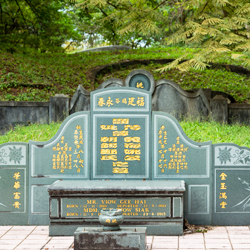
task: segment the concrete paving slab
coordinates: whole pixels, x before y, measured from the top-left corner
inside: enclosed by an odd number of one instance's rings
[[[189,234],[182,236],[147,236],[147,242],[148,250],[200,250],[198,249],[207,250],[250,250],[250,232],[249,227],[217,227],[206,233],[199,233]],[[7,250],[11,249],[16,250],[69,250],[74,250],[73,246],[74,236],[60,237],[50,237],[49,234],[48,226],[12,226],[0,226],[0,250]]]

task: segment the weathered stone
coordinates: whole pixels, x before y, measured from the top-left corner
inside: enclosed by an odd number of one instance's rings
[[[210,103],[211,111],[210,119],[217,122],[223,123],[227,123],[228,121],[228,99],[227,99],[220,95],[216,95],[211,101]]]
[[[86,111],[90,110],[90,92],[86,90],[81,86],[83,85],[78,85],[78,87],[76,91],[71,99],[70,104],[70,109],[69,114],[72,114],[76,112],[82,111]]]
[[[68,118],[69,112],[69,97],[66,95],[60,94],[56,94],[54,97],[50,97],[49,110],[49,122],[59,122],[65,120],[67,116]]]
[[[232,124],[237,124],[250,125],[250,104],[242,104],[232,103],[228,105],[228,109],[229,123]]]
[[[102,89],[110,87],[123,87],[124,84],[123,81],[117,78],[112,78],[110,79],[105,81],[101,84],[98,86],[97,90],[100,89]]]
[[[121,227],[121,231],[104,231],[99,227],[93,227],[95,228],[87,227],[78,227],[74,234],[74,249],[77,250],[136,250],[146,250],[146,227],[131,227],[133,228],[125,227]]]
[[[176,119],[181,120],[185,117],[195,119],[206,119],[210,112],[210,107],[206,97],[201,89],[193,93],[190,93],[184,90],[178,85],[172,81],[166,80],[159,80],[156,84],[156,89],[153,95],[152,100],[152,111],[162,111],[173,115]]]
[[[12,101],[14,102],[0,102],[0,133],[4,133],[14,127],[18,125],[27,125],[37,123],[44,124],[48,124],[49,120],[49,102],[16,102]]]

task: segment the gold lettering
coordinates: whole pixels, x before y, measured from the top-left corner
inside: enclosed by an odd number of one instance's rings
[[[220,183],[221,185],[220,189],[227,189],[227,186],[225,186],[225,183]]]
[[[136,98],[132,97],[127,99],[130,99],[128,101],[128,105],[136,106],[135,105],[137,104],[134,103],[134,99]]]
[[[117,161],[117,155],[102,155],[101,160],[108,160]]]
[[[144,87],[142,82],[138,83],[140,82],[137,82],[136,88],[142,88],[143,90]]]
[[[13,205],[14,207],[19,209],[20,204],[21,206],[20,202],[16,201],[15,201]]]
[[[104,99],[101,97],[100,97],[98,102],[98,106],[100,106],[101,107],[105,105]]]
[[[125,161],[136,161],[134,160],[139,161],[140,161],[140,155],[126,155],[124,158]]]
[[[87,200],[87,204],[97,204],[96,200]]]
[[[222,192],[221,194],[220,192],[219,199],[227,199],[227,197],[226,192]]]
[[[113,134],[113,136],[127,136],[128,135],[128,131],[114,131]]]
[[[220,203],[221,207],[221,208],[225,209],[227,207],[224,207],[228,204],[224,201]]]
[[[15,182],[13,187],[16,189],[20,188],[20,182]]]
[[[20,175],[21,176],[19,172],[18,172],[14,173],[14,174],[13,178],[17,180],[20,179]]]
[[[14,192],[16,193],[13,193],[14,197],[14,199],[20,199],[20,194],[22,193],[18,192]]]
[[[129,119],[128,119],[114,118],[113,120],[113,124],[129,124]]]
[[[119,167],[128,167],[128,162],[123,162],[119,161],[117,162],[113,162],[113,166],[116,167],[114,166]]]
[[[139,143],[124,143],[124,147],[127,148],[140,148],[141,146],[141,144]]]
[[[116,167],[112,169],[114,170],[112,172],[115,174],[125,174],[129,173],[128,168],[123,167],[125,168],[120,168]]]
[[[225,173],[221,173],[220,178],[221,176],[221,180],[226,180],[227,175]]]
[[[113,105],[113,102],[109,96],[108,99],[106,103],[106,107],[107,106],[109,107]]]
[[[140,142],[140,137],[125,137],[124,140],[124,142]]]
[[[137,104],[139,106],[144,106],[145,105],[144,101],[144,97],[138,97]]]

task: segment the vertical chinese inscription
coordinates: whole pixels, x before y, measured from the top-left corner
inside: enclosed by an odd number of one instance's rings
[[[55,147],[52,148],[53,153],[52,162],[52,168],[55,169],[60,169],[60,173],[65,173],[65,169],[69,169],[69,170],[73,169],[77,169],[77,172],[80,172],[81,168],[84,168],[83,162],[84,164],[83,155],[84,151],[83,150],[84,141],[82,128],[79,124],[75,128],[73,136],[73,140],[74,146],[69,146],[67,142],[65,140],[65,136],[60,137],[60,142],[57,143]]]
[[[14,180],[14,186],[13,184],[14,191],[13,193],[14,203],[13,205],[15,209],[19,209],[21,204],[19,201],[21,193],[20,190],[21,187],[20,182],[20,176],[21,178],[20,172],[15,172],[13,176]]]
[[[188,150],[188,147],[184,147],[184,144],[180,143],[180,138],[178,135],[176,138],[176,143],[171,145],[173,146],[171,147],[168,146],[167,137],[167,131],[165,126],[161,125],[159,130],[158,133],[158,166],[161,170],[161,174],[165,172],[165,170],[174,170],[179,174],[181,170],[188,170],[188,164],[186,161],[186,156],[185,152],[189,151]]]
[[[75,130],[74,133],[74,143],[75,147],[73,155],[74,154],[76,156],[74,160],[73,161],[74,163],[73,168],[76,168],[78,173],[79,171],[80,173],[81,168],[85,167],[83,165],[84,162],[83,157],[83,138],[83,133],[80,125],[77,125]]]
[[[226,209],[227,203],[226,201],[227,197],[226,191],[227,189],[226,182],[227,174],[223,172],[219,175],[221,181],[220,186],[220,193],[219,195],[220,205],[222,209]]]
[[[162,173],[164,173],[165,169],[167,169],[168,168],[166,156],[167,150],[166,148],[167,144],[167,133],[166,129],[164,125],[163,124],[160,128],[160,130],[158,132],[158,142],[159,148],[158,155],[159,153],[158,159],[159,157],[158,164],[159,162],[158,166],[161,170]]]
[[[65,140],[64,136],[62,136],[60,142],[57,143],[56,147],[54,147],[51,149],[55,152],[53,155],[52,161],[53,167],[51,168],[56,169],[60,169],[60,173],[64,173],[65,169],[72,169],[72,147],[69,147],[67,142],[66,144]]]

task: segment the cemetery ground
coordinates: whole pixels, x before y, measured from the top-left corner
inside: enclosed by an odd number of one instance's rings
[[[65,67],[56,67],[51,72],[51,78],[43,70],[51,69],[53,64],[56,65],[58,60],[51,55],[50,65],[48,65],[37,72],[38,65],[32,66],[34,69],[28,77],[26,74],[27,68],[19,69],[25,64],[17,64],[14,60],[9,65],[7,77],[9,84],[6,81],[6,76],[2,77],[3,82],[1,86],[3,93],[3,98],[10,98],[9,100],[25,100],[19,98],[25,98],[30,101],[47,101],[49,96],[53,96],[56,93],[62,93],[72,95],[78,84],[82,84],[86,89],[91,90],[96,88],[98,84],[111,77],[118,77],[124,79],[128,72],[136,67],[117,70],[113,72],[112,69],[107,71],[103,74],[99,74],[99,78],[93,81],[88,75],[91,70],[99,65],[95,65],[87,66],[81,71],[87,71],[79,77],[79,70],[71,71],[70,77],[74,78],[76,75],[79,82],[74,79],[64,77]],[[222,227],[214,227],[210,230],[205,230],[202,228],[193,228],[192,234],[187,234],[183,236],[148,236],[147,239],[148,250],[173,249],[179,250],[190,249],[249,249],[250,241],[250,230],[249,226],[239,227],[226,226]],[[48,249],[69,249],[73,250],[73,237],[49,237],[48,226],[40,226],[0,226],[0,249]],[[237,125],[231,126],[214,123],[194,121],[182,121],[181,125],[188,137],[197,142],[211,140],[215,143],[227,142],[236,143],[241,146],[249,147],[250,143],[249,138],[249,127]],[[30,140],[41,141],[45,141],[53,137],[61,124],[54,123],[49,125],[33,125],[26,127],[17,127],[1,137],[3,141],[0,140],[1,144],[5,142],[18,141],[27,142]],[[141,67],[150,71],[154,74],[156,80],[160,78],[165,78],[176,81],[178,83],[183,81],[186,85],[185,89],[192,89],[202,87],[215,88],[208,84],[210,76],[218,74],[211,70],[200,72],[196,71],[185,73],[189,77],[185,78],[181,72],[174,70],[170,76],[153,71],[162,65],[150,64],[149,65]],[[248,78],[237,75],[232,81],[232,73],[222,70],[214,70],[222,76],[214,81],[215,85],[220,85],[219,91],[223,91],[229,93],[239,102],[249,103]],[[14,65],[22,74],[11,74],[10,68]],[[36,64],[35,61],[39,59],[34,56],[30,65]],[[60,75],[54,78],[57,69],[60,68]],[[198,77],[205,78],[204,85],[200,85],[201,81]],[[227,80],[230,78],[232,84],[228,81],[223,83],[222,77]],[[90,55],[92,61],[95,62],[99,60],[94,58]],[[180,72],[179,81],[174,79]],[[124,56],[124,54],[118,53],[114,53],[114,55]],[[63,63],[70,62],[69,55],[65,55],[69,59]],[[232,85],[232,90],[224,88]],[[9,61],[6,57],[5,64]],[[44,76],[48,78],[44,82]],[[133,51],[126,54],[133,54]],[[111,63],[115,63],[114,59]],[[32,74],[36,71],[36,75]],[[198,81],[194,81],[195,77]],[[229,60],[225,58],[222,60]]]

